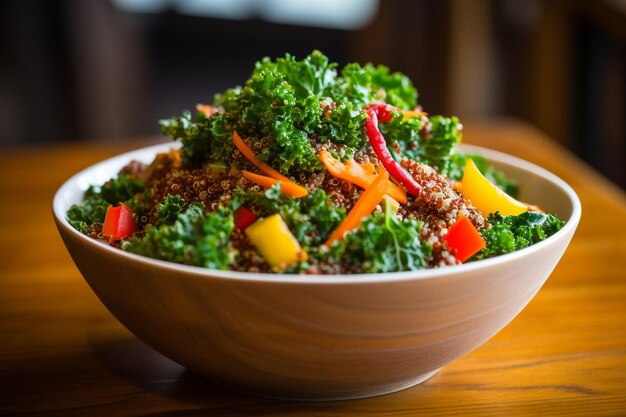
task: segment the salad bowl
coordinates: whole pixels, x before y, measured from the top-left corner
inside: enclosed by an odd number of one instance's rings
[[[77,267],[100,300],[123,325],[157,351],[219,384],[263,396],[303,400],[329,400],[359,398],[394,392],[425,381],[448,363],[479,347],[510,322],[533,298],[556,266],[574,234],[581,215],[580,201],[571,187],[546,170],[514,157],[482,148],[463,145],[463,150],[484,156],[490,164],[519,182],[523,201],[539,202],[546,211],[556,214],[567,223],[560,231],[543,241],[516,252],[466,264],[418,271],[372,274],[311,276],[219,271],[161,261],[118,250],[81,234],[67,222],[66,213],[72,204],[80,202],[88,185],[107,181],[132,159],[148,163],[158,153],[173,148],[171,143],[136,150],[96,164],[78,173],[61,186],[53,199],[53,215],[60,234]]]

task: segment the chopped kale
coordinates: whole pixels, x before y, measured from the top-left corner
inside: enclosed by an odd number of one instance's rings
[[[229,161],[230,155],[234,147],[231,139],[232,133],[232,127],[229,126],[229,121],[224,114],[217,114],[208,119],[201,113],[196,121],[192,120],[192,115],[189,111],[185,111],[179,116],[159,121],[162,134],[181,141],[183,145],[182,156],[185,163],[196,165],[200,164],[206,160],[210,162],[219,161]]]
[[[127,174],[121,174],[116,177],[111,179],[103,184],[97,191],[108,204],[118,204],[121,202],[125,202],[133,198],[136,194],[141,193],[146,189],[142,181]]]
[[[398,160],[404,157],[433,166],[440,174],[447,175],[450,170],[450,161],[456,146],[461,140],[461,125],[457,117],[432,116],[429,121],[432,125],[429,132],[424,131],[425,123],[424,119],[416,117],[405,119],[401,113],[395,113],[391,121],[380,125],[381,132],[384,134],[394,158]]]
[[[431,253],[431,246],[422,241],[420,234],[422,223],[413,219],[399,220],[388,205],[387,207],[384,213],[376,213],[365,219],[360,227],[353,232],[347,234],[344,239],[335,242],[325,255],[327,262],[343,262],[360,272],[370,273],[381,272],[392,272],[424,269],[426,259]]]
[[[144,237],[133,237],[122,243],[122,249],[134,253],[150,257],[169,261],[215,269],[227,270],[234,256],[230,246],[230,236],[234,228],[232,213],[227,209],[222,208],[215,213],[205,214],[203,205],[199,203],[193,203],[184,211],[179,213],[174,223],[170,225],[166,224],[158,226],[146,225]]]
[[[374,100],[383,100],[402,109],[410,109],[416,105],[417,92],[407,77],[399,73],[392,73],[384,66],[349,64],[338,76],[335,64],[320,52],[315,51],[299,61],[289,54],[274,61],[266,58],[256,64],[251,76],[242,87],[238,87],[217,95],[213,104],[224,111],[207,118],[200,114],[194,121],[189,112],[160,122],[162,133],[183,142],[183,159],[186,164],[221,161],[229,165],[239,163],[232,158],[233,147],[231,137],[233,131],[237,130],[242,137],[266,142],[258,156],[284,173],[296,169],[300,172],[313,172],[322,168],[312,144],[313,139],[323,142],[330,141],[347,149],[345,155],[351,155],[368,143],[363,130],[365,118],[364,106]]]
[[[345,209],[335,206],[323,190],[317,190],[310,192],[308,196],[298,199],[283,194],[278,183],[263,193],[251,192],[242,192],[239,198],[242,204],[253,210],[258,216],[265,217],[278,212],[289,227],[291,232],[305,250],[322,243],[345,216]]]
[[[87,229],[91,226],[95,224],[104,222],[105,217],[108,206],[112,204],[116,205],[123,202],[130,207],[137,219],[141,218],[145,211],[144,201],[147,199],[146,190],[142,181],[127,174],[121,174],[116,177],[109,180],[99,187],[91,186],[85,191],[85,197],[83,202],[71,206],[67,213],[69,223],[76,229],[82,233],[86,233]]]
[[[67,218],[70,224],[81,233],[86,233],[89,227],[96,223],[103,223],[106,213],[107,208],[109,204],[102,198],[100,194],[95,191],[95,187],[90,186],[85,193],[85,197],[84,201],[78,204],[73,204],[67,212]]]
[[[159,224],[171,224],[175,222],[178,216],[184,209],[186,205],[185,201],[178,195],[167,194],[163,199],[156,207],[156,213],[158,217]]]
[[[486,247],[472,259],[474,260],[483,259],[512,252],[526,247],[543,240],[552,235],[561,229],[565,223],[551,214],[546,214],[528,211],[517,216],[503,216],[498,213],[492,215],[488,218],[493,227],[481,231],[482,236],[486,241]]]

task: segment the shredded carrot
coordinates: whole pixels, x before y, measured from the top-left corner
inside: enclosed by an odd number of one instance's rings
[[[271,167],[266,163],[256,158],[254,153],[245,143],[235,130],[233,133],[233,141],[238,150],[254,165],[269,176],[266,177],[246,171],[241,171],[247,179],[258,184],[268,188],[275,183],[280,181],[283,192],[294,197],[299,198],[308,195],[307,189],[297,184]],[[269,183],[267,178],[275,180],[273,182]],[[250,178],[256,178],[254,180]],[[262,181],[262,183],[257,181]]]
[[[211,105],[203,104],[199,104],[195,107],[197,111],[204,114],[206,118],[211,117],[219,111],[218,108],[215,107]]]
[[[330,246],[334,241],[342,239],[345,233],[357,228],[361,223],[363,218],[371,214],[385,195],[387,189],[389,173],[385,170],[381,170],[372,183],[367,187],[346,217],[333,231],[325,243],[326,246]]]
[[[335,177],[357,185],[362,188],[366,189],[374,181],[376,177],[373,164],[359,164],[351,160],[343,163],[335,158],[327,151],[321,151],[318,156],[328,171]],[[406,192],[396,185],[387,180],[387,188],[385,193],[398,202],[403,204],[407,204],[407,199]]]
[[[374,164],[370,162],[367,163],[360,164],[360,166],[368,173],[374,175],[376,174],[376,169]],[[348,161],[353,163],[355,163],[352,161]]]
[[[286,194],[296,198],[300,198],[308,195],[307,189],[291,181],[285,181],[266,176],[255,174],[248,171],[242,170],[241,172],[244,177],[250,181],[258,185],[268,188],[277,183],[280,183],[281,188],[284,194]]]
[[[248,160],[260,170],[270,177],[285,182],[289,182],[293,183],[290,179],[276,171],[266,163],[256,158],[254,153],[246,144],[235,130],[232,137],[234,143],[237,148]]]

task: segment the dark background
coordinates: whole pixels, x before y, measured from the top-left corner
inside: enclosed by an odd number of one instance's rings
[[[212,100],[213,94],[245,81],[255,60],[291,53],[300,57],[317,48],[342,65],[351,61],[383,63],[410,76],[419,91],[421,104],[430,114],[455,114],[466,120],[512,117],[528,121],[562,144],[574,151],[622,187],[626,187],[626,0],[577,1],[541,0],[355,0],[345,3],[341,13],[321,1],[333,16],[356,15],[366,7],[372,8],[368,18],[357,24],[341,24],[341,19],[303,22],[301,17],[271,18],[266,10],[277,1],[239,0],[239,14],[227,17],[206,7],[202,13],[191,13],[180,7],[186,0],[63,0],[37,1],[7,0],[0,2],[0,146],[5,147],[83,140],[115,140],[158,133],[156,120]],[[225,3],[230,0],[196,0],[193,4]]]

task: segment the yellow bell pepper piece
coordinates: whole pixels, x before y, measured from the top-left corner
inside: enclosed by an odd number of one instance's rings
[[[275,214],[266,218],[256,222],[245,230],[245,232],[252,243],[270,265],[275,268],[283,269],[296,262],[307,260],[307,254],[302,249],[299,243],[290,231],[280,215],[281,214]]]
[[[503,215],[518,215],[529,210],[527,205],[518,201],[510,196],[483,176],[471,159],[467,159],[464,174],[461,184],[461,193],[463,197],[471,202],[485,217],[492,213],[499,212]]]
[[[400,203],[387,195],[386,194],[383,198],[382,202],[383,204],[383,208],[386,209],[388,205],[390,209],[395,213],[397,213],[400,207]]]

